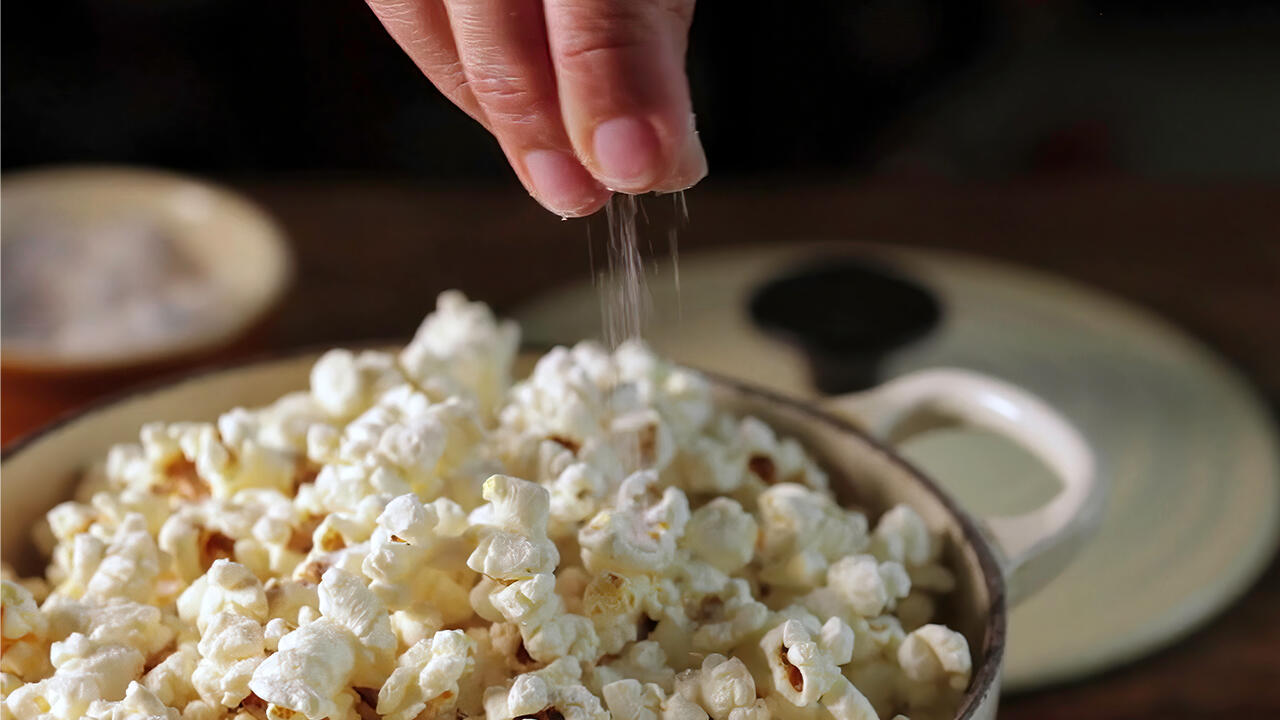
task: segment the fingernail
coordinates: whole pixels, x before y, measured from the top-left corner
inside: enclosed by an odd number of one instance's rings
[[[595,160],[606,184],[611,188],[645,190],[661,169],[661,147],[656,133],[651,123],[638,117],[621,117],[609,120],[597,126],[593,135],[593,150]]]
[[[708,167],[706,155],[696,131],[689,133],[686,144],[679,157],[676,169],[656,190],[660,192],[674,192],[689,189],[708,175]]]
[[[556,150],[540,149],[524,154],[524,165],[536,198],[551,211],[567,217],[577,217],[594,210],[602,200],[606,192],[582,165],[570,154]]]

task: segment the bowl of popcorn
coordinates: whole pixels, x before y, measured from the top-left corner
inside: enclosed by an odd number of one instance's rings
[[[5,718],[359,719],[620,720],[867,720],[995,717],[1008,606],[1058,573],[1095,524],[1103,496],[1088,449],[1070,424],[1023,390],[957,369],[910,375],[821,409],[674,365],[634,341],[610,351],[588,342],[533,358],[519,353],[518,328],[450,291],[405,347],[301,355],[205,374],[99,406],[6,450],[3,461],[3,712]],[[975,519],[888,447],[905,437],[950,422],[1002,432],[1037,453],[1061,478],[1061,491],[1050,504],[1022,516]]]

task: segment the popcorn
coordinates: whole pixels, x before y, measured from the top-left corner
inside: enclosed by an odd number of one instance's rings
[[[112,644],[131,647],[146,657],[151,657],[162,651],[173,640],[175,632],[167,625],[164,612],[155,606],[118,599],[114,599],[102,605],[89,605],[82,611],[76,630],[85,633],[92,642],[100,644]]]
[[[838,666],[849,661],[853,644],[852,631],[836,617],[827,623],[833,629],[829,632],[823,627],[823,636],[815,640],[803,622],[792,619],[784,621],[765,634],[760,643],[760,647],[770,668],[773,690],[798,707],[811,705],[829,691],[841,676]],[[846,644],[849,651],[842,656],[835,654],[844,651]],[[830,643],[821,642],[830,636]]]
[[[577,662],[563,658],[540,670],[517,676],[509,685],[492,687],[485,692],[484,709],[487,720],[512,720],[523,717],[552,718],[558,715],[567,720],[609,720],[610,715],[602,706],[599,698],[579,683],[581,672]]]
[[[466,515],[459,505],[443,497],[425,505],[413,494],[405,494],[391,501],[380,514],[370,544],[370,553],[363,559],[362,572],[371,579],[370,588],[394,614],[404,613],[402,623],[412,616],[423,617],[438,614],[438,623],[453,624],[466,620],[473,613],[468,597],[473,576],[461,559],[466,547],[460,538],[467,529]]]
[[[377,712],[388,720],[412,720],[430,707],[429,715],[437,715],[451,710],[457,703],[460,677],[472,669],[474,662],[472,654],[475,642],[460,630],[444,630],[418,642],[397,659],[397,667],[382,686],[378,695]]]
[[[865,517],[859,513],[839,508],[829,495],[793,483],[783,483],[771,487],[759,495],[759,502],[763,567],[760,576],[762,581],[775,585],[791,588],[811,587],[818,583],[832,561],[859,552],[868,545]]]
[[[605,685],[620,679],[633,679],[647,685],[652,684],[657,686],[665,692],[673,691],[676,673],[669,663],[667,655],[657,642],[650,640],[642,640],[630,644],[625,651],[612,660],[600,663],[590,668],[585,681],[588,687],[598,694]]]
[[[943,683],[955,690],[964,690],[968,685],[971,669],[971,661],[968,644],[964,636],[941,625],[929,624],[909,633],[898,648],[898,661],[908,679],[919,683]]]
[[[153,423],[86,472],[73,499],[50,510],[34,539],[50,559],[44,578],[20,579],[4,566],[0,685],[3,717],[177,720],[334,720],[488,716],[492,720],[861,720],[907,712],[917,720],[952,716],[969,682],[972,660],[964,637],[930,621],[957,579],[943,563],[943,544],[909,506],[890,508],[870,529],[865,515],[838,506],[821,469],[795,440],[780,436],[761,420],[716,409],[711,383],[632,340],[613,351],[591,342],[547,352],[527,380],[511,383],[518,331],[458,293],[445,293],[403,352],[331,350],[313,365],[309,387],[257,408],[233,408],[212,422]]]
[[[436,311],[425,319],[412,340],[398,356],[404,372],[420,386],[436,384],[459,388],[475,399],[485,417],[495,414],[500,400],[508,387],[511,369],[519,342],[519,329],[514,323],[497,321],[488,307],[481,303],[471,302],[459,291],[446,291],[438,297]]]
[[[201,658],[191,678],[192,684],[204,701],[230,708],[237,706],[250,692],[249,683],[256,669],[265,657],[265,642],[262,625],[252,619],[232,611],[217,612],[208,622],[198,646]]]
[[[203,633],[212,619],[224,613],[233,613],[247,618],[261,625],[268,617],[268,603],[265,591],[258,579],[242,565],[222,559],[214,562],[206,576],[196,621],[197,628]]]
[[[936,550],[929,532],[920,516],[907,505],[898,505],[883,514],[877,523],[872,535],[871,552],[882,560],[890,560],[912,567],[924,565],[934,559]]]
[[[97,699],[90,706],[85,716],[96,720],[179,720],[180,716],[178,710],[168,706],[149,690],[135,681],[128,686],[123,698],[116,703]]]
[[[768,712],[763,701],[757,697],[755,681],[745,664],[738,658],[729,659],[722,655],[712,654],[707,656],[699,670],[687,672],[676,679],[676,691],[681,696],[699,705],[713,720],[754,720],[762,715],[767,718]]]
[[[0,606],[3,610],[3,624],[0,624],[0,632],[6,643],[26,637],[42,635],[47,629],[45,620],[29,591],[21,585],[8,579],[0,580]]]
[[[828,585],[853,612],[862,617],[876,617],[886,609],[892,609],[896,601],[906,597],[910,591],[911,581],[906,571],[899,563],[892,561],[880,563],[872,555],[851,555],[838,560],[829,567],[827,575]]]
[[[651,471],[643,471],[630,476],[619,489],[616,509],[600,511],[579,533],[584,565],[593,572],[610,569],[632,572],[664,572],[675,559],[676,544],[682,535],[690,516],[687,498],[680,489],[672,487],[665,488],[655,502],[651,495],[656,494],[657,474]]]
[[[490,501],[490,513],[475,550],[468,559],[467,564],[471,569],[492,579],[514,581],[552,572],[559,561],[558,550],[546,535],[549,511],[549,492],[535,484],[501,475],[494,475],[485,481],[483,492],[485,499]]]
[[[689,549],[693,558],[709,564],[724,573],[734,573],[746,566],[753,557],[758,535],[758,525],[754,517],[745,511],[737,501],[726,497],[717,497],[693,512],[680,545]]]
[[[373,351],[364,351],[357,354],[347,350],[337,349],[325,352],[312,368],[310,375],[310,393],[315,403],[331,417],[338,420],[349,419],[365,411],[384,393],[394,387],[404,383],[404,377],[399,370],[394,356],[385,352]]]
[[[643,685],[634,679],[622,679],[606,685],[603,690],[604,697],[612,718],[618,720],[707,720],[708,713],[692,701],[681,695],[667,696],[661,687],[651,683]]]
[[[735,579],[728,582],[720,592],[703,597],[694,613],[698,626],[692,636],[692,649],[698,652],[726,652],[743,641],[762,627],[768,619],[769,611],[767,607],[754,599],[749,585],[744,579]]]
[[[160,572],[160,561],[159,550],[152,535],[147,530],[145,518],[138,513],[130,513],[118,527],[109,545],[102,549],[101,560],[94,565],[92,574],[85,585],[84,596],[90,599],[122,597],[142,602],[150,601],[155,591],[154,583]],[[95,557],[98,551],[93,549]]]
[[[173,707],[182,707],[198,697],[198,692],[192,683],[192,677],[200,660],[200,654],[194,643],[184,643],[167,657],[146,673],[142,680],[143,685],[164,704]]]
[[[792,706],[806,708],[818,703],[838,720],[874,720],[879,717],[870,702],[840,671],[838,666],[850,662],[855,641],[853,632],[842,620],[832,617],[814,634],[812,625],[808,626],[802,620],[788,619],[768,632],[759,644],[770,669],[773,692]],[[769,708],[787,712],[783,703],[773,703]]]

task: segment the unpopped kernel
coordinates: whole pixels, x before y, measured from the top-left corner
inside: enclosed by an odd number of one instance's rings
[[[117,446],[85,478],[75,498],[52,509],[36,538],[51,560],[44,578],[20,579],[4,567],[0,690],[4,717],[196,720],[452,720],[485,714],[490,720],[858,720],[951,716],[969,683],[972,663],[965,637],[937,623],[935,598],[952,590],[956,580],[940,560],[941,544],[912,508],[897,505],[875,520],[836,503],[826,475],[801,445],[753,417],[736,417],[714,407],[710,382],[630,341],[611,353],[593,342],[552,350],[521,383],[511,381],[519,331],[459,293],[448,292],[402,352],[333,350],[315,362],[307,391],[290,393],[264,408],[232,408],[214,422],[148,423],[136,443]]]

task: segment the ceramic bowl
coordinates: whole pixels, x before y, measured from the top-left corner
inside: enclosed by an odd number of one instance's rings
[[[940,603],[941,620],[966,635],[974,658],[971,684],[956,717],[969,720],[994,718],[999,697],[1008,607],[1039,587],[1063,568],[1096,525],[1106,493],[1095,472],[1093,456],[1077,431],[1052,409],[1028,393],[1007,383],[966,371],[943,369],[919,372],[862,393],[841,397],[818,407],[713,376],[716,403],[728,410],[756,415],[784,434],[797,438],[823,465],[839,498],[876,513],[898,502],[909,503],[944,540],[944,560],[959,579],[957,589]],[[28,540],[32,523],[71,492],[81,468],[102,456],[113,443],[135,440],[140,424],[150,421],[209,420],[235,405],[263,405],[287,392],[307,388],[309,370],[318,355],[306,354],[203,374],[100,405],[64,421],[6,451],[2,462],[3,558],[25,573],[39,572],[43,562]],[[1017,517],[973,518],[930,479],[894,453],[890,445],[928,429],[955,424],[974,426],[1005,435],[1035,453],[1061,479],[1061,492],[1046,505]]]
[[[253,347],[253,338],[287,288],[292,272],[292,257],[282,229],[263,210],[236,193],[198,179],[151,169],[104,166],[67,166],[17,172],[3,176],[4,245],[20,241],[24,233],[73,233],[105,242],[119,240],[119,233],[154,233],[166,239],[208,282],[218,301],[217,309],[199,323],[187,323],[169,337],[158,336],[145,343],[124,342],[69,349],[22,338],[6,337],[0,357],[5,388],[4,435],[7,439],[89,399],[161,371],[169,371],[203,361],[236,357],[237,351]]]

